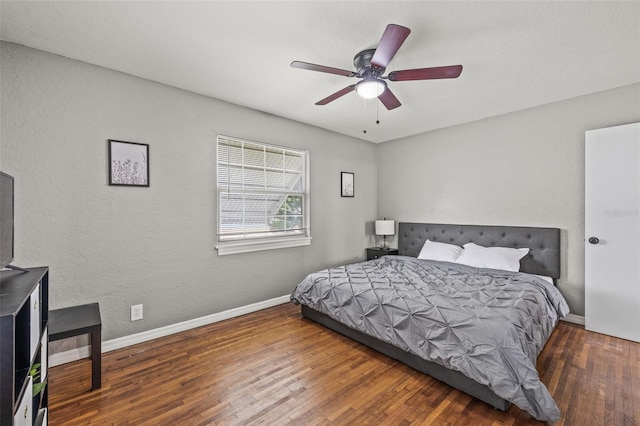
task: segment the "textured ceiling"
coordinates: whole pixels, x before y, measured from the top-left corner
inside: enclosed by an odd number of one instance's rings
[[[369,141],[382,142],[625,85],[640,82],[640,2],[546,2],[532,1],[410,2],[406,1],[204,2],[42,2],[0,2],[0,38],[6,40],[130,74]],[[355,82],[353,78],[289,68],[290,61],[297,60],[351,70],[353,56],[362,49],[375,47],[389,22],[405,26],[413,30],[386,71],[458,64],[465,66],[459,79],[388,83],[403,106],[389,112],[375,100],[364,101],[353,92],[323,107],[313,103]]]

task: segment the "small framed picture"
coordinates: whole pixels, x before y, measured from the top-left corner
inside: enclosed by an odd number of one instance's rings
[[[149,187],[149,145],[140,143],[128,142],[108,139],[108,146],[109,168],[109,185],[122,186],[136,186]]]
[[[341,172],[341,197],[354,197],[354,173],[346,172]]]

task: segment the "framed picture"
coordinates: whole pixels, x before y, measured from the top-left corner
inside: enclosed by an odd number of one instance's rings
[[[354,197],[354,173],[346,172],[341,172],[341,197]]]
[[[140,143],[128,142],[108,139],[108,146],[109,168],[109,185],[126,186],[136,186],[149,187],[149,145]]]

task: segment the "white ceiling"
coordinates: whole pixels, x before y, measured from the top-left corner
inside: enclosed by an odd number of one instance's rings
[[[466,2],[352,1],[330,2],[323,1],[95,2],[1,1],[0,38],[6,40],[130,74],[369,141],[382,142],[625,85],[640,82],[640,2],[604,2],[474,1]],[[400,24],[413,30],[386,71],[458,64],[465,66],[459,79],[388,83],[403,106],[389,112],[375,100],[364,101],[353,92],[323,107],[313,103],[355,82],[353,78],[289,68],[290,61],[297,60],[351,70],[353,56],[362,49],[375,47],[388,23]]]

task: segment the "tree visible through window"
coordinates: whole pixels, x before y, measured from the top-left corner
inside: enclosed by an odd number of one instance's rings
[[[222,136],[218,136],[217,142],[218,237],[218,242],[238,241],[279,237],[309,237],[307,214],[308,198],[306,177],[307,159],[307,152],[284,147],[270,145]]]

